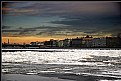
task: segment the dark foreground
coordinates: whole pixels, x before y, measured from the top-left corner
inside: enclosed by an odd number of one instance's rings
[[[121,81],[121,79],[118,79],[106,77],[102,77],[100,76],[98,77],[82,75],[67,74],[55,74],[51,73],[53,74],[46,74],[32,75],[17,74],[2,74],[2,81]],[[108,79],[110,80],[107,80]]]
[[[29,75],[15,74],[3,74],[2,77],[2,81],[72,81],[74,80],[69,80],[61,79],[50,77],[46,77],[34,75]]]

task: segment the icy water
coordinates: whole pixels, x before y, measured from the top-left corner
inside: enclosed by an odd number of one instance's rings
[[[5,49],[8,50],[14,50],[14,53],[13,51],[7,52],[2,52],[2,73],[9,74],[20,74],[33,75],[37,75],[51,77],[55,77],[72,80],[79,81],[121,81],[121,50],[110,50],[88,49],[27,49],[29,50],[23,49]]]

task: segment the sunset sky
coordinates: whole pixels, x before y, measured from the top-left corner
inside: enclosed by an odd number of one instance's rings
[[[86,1],[87,2],[81,1],[25,1],[27,2],[23,1],[17,1],[15,2],[2,2],[2,42],[7,42],[8,39],[10,39],[10,43],[29,43],[33,41],[43,41],[51,39],[51,38],[56,39],[73,38],[78,37],[82,37],[88,35],[90,35],[94,37],[98,37],[115,36],[118,34],[116,33],[121,33],[121,3],[119,2],[100,2],[90,1],[92,2]]]

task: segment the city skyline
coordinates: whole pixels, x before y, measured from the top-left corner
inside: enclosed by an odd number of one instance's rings
[[[25,2],[19,1],[20,2],[15,1],[17,2],[2,2],[2,42],[7,42],[8,40],[9,39],[15,43],[29,43],[33,41],[44,41],[52,39],[59,39],[81,37],[88,35],[90,35],[94,37],[100,37],[113,36],[117,36],[117,34],[121,32],[121,3],[119,2],[99,2],[91,1],[93,2],[85,1],[87,2],[81,1],[23,1]]]

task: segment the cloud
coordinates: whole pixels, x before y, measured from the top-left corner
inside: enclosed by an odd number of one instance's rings
[[[5,32],[19,32],[19,30],[2,30],[3,34]]]
[[[101,37],[106,36],[112,36],[110,35],[115,36],[116,36],[118,32],[119,34],[121,30],[121,29],[117,27],[118,28],[114,28],[116,27],[108,29],[105,30],[101,28],[97,29],[93,30],[95,29],[86,30],[86,29],[81,30],[79,27],[71,27],[67,26],[69,27],[38,27],[34,28],[38,30],[36,30],[36,35],[39,36],[51,36],[55,37],[64,36],[84,36],[88,35],[95,36],[103,36]]]
[[[42,31],[36,34],[37,35],[42,35],[46,32]]]
[[[2,29],[7,29],[11,28],[11,26],[2,26]]]
[[[32,33],[33,32],[37,30],[33,28],[23,28],[19,33],[19,35],[23,35]]]
[[[100,31],[96,31],[92,30],[93,31],[86,31],[83,33],[91,34],[99,32]]]
[[[64,29],[64,27],[55,27],[43,26],[39,26],[41,27],[36,27],[37,30],[38,28],[39,33],[35,34],[38,35],[50,35],[48,34],[54,35],[55,33],[55,32],[59,31],[63,31]]]
[[[10,26],[3,26],[4,30],[3,28],[2,32],[3,34],[8,33],[14,34],[13,35],[14,37],[15,33],[17,35],[23,35],[21,36],[25,35],[29,35],[27,36],[32,35],[30,36],[34,35],[32,36],[36,35],[47,34],[47,32],[49,36],[49,33],[54,32],[58,30],[58,31],[62,29],[60,29],[61,27],[58,28],[58,27],[45,26],[33,27],[27,28],[19,27],[15,29],[16,28],[12,29],[4,29],[8,27]],[[40,32],[42,33],[37,33]]]
[[[37,27],[33,27],[27,28],[19,27],[13,30],[11,29],[4,29],[2,32],[3,36],[7,36],[7,35],[12,37],[16,37],[19,36],[17,37],[26,36],[33,36],[46,37],[50,36],[51,37],[58,37],[73,36],[83,36],[90,35],[95,37],[96,36],[109,36],[113,35],[111,36],[116,36],[118,32],[120,32],[121,29],[119,28],[112,28],[109,30],[99,30],[101,29],[93,30],[82,30],[78,27],[71,27],[69,26],[65,27],[67,26],[63,27],[58,27],[44,26],[41,26]],[[9,34],[10,32],[10,36]]]
[[[3,7],[2,10],[5,11],[10,11],[14,9],[10,8]]]
[[[49,15],[51,16],[56,15],[75,14],[77,13],[82,14],[96,14],[94,15],[99,14],[120,14],[120,10],[116,7],[118,7],[117,3],[107,2],[79,2],[81,1],[69,2],[71,1],[67,2],[59,1],[60,2],[55,1],[49,2],[51,1],[44,1],[46,2],[42,1],[38,2],[38,1],[33,2],[29,1],[31,2],[12,2],[7,4],[14,4],[8,7],[11,7],[15,9],[13,12],[14,13],[20,13],[24,15]]]
[[[4,9],[3,14],[6,15],[14,15],[12,16],[17,15],[30,15],[31,14],[32,15],[36,13],[36,11],[31,9],[10,9],[9,11]],[[9,8],[8,7],[8,9],[9,9]]]
[[[2,6],[3,4],[2,9],[2,14],[5,15],[14,15],[12,16],[17,15],[25,15],[35,13],[35,10],[31,9],[22,9],[17,6],[19,5],[19,6],[23,4],[27,4],[25,3],[20,2],[19,4],[18,3],[14,2],[2,2]],[[18,4],[18,5],[15,5],[17,4]]]
[[[11,33],[12,35],[11,36],[18,35],[22,35],[31,34],[29,33],[37,30],[33,28],[22,28],[22,27],[11,29],[13,28],[9,29],[8,27],[10,26],[3,26],[4,29],[2,31],[3,34],[7,33]]]
[[[30,36],[32,35],[28,35],[24,34],[26,35],[21,35],[17,33],[2,33],[2,37],[25,37]]]
[[[84,32],[80,31],[76,32],[78,31],[74,32],[76,31],[72,29],[70,29],[67,27],[63,27],[61,28],[57,27],[54,27],[50,28],[45,29],[47,30],[41,31],[35,35],[42,36],[50,36],[57,37],[62,36],[60,37],[65,36],[76,36],[80,35],[81,36],[85,34]]]
[[[22,10],[18,9],[15,9],[14,12],[17,13],[24,13],[33,12],[35,10],[29,9],[20,9]]]
[[[68,25],[69,26],[68,29],[78,31],[82,31],[86,32],[95,31],[110,30],[114,29],[112,28],[118,28],[116,29],[120,28],[121,24],[120,25],[121,20],[120,16],[104,16],[106,15],[98,16],[93,16],[89,17],[91,16],[79,15],[74,15],[70,16],[66,16],[66,19],[65,20],[57,21],[52,21],[51,23],[59,24]]]
[[[93,16],[79,15],[80,14],[76,15],[74,14],[70,16],[65,16],[65,18],[61,20],[58,20],[54,21],[54,20],[47,23],[57,24],[58,24],[58,25],[58,26],[44,26],[30,27],[26,28],[28,27],[17,27],[13,28],[12,26],[4,26],[2,27],[3,31],[2,30],[3,34],[8,32],[9,34],[9,32],[13,33],[13,36],[16,32],[17,35],[21,35],[22,37],[22,35],[35,36],[67,36],[65,35],[71,36],[75,36],[79,35],[81,36],[89,34],[95,36],[99,35],[100,34],[101,36],[105,34],[112,34],[113,36],[117,34],[119,31],[120,33],[120,29],[121,23],[120,25],[121,20],[119,16],[104,16],[106,15],[98,16]],[[61,24],[61,25],[60,27],[59,24]],[[100,33],[101,32],[103,33]]]

